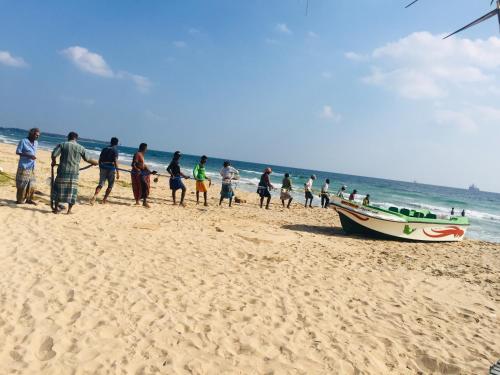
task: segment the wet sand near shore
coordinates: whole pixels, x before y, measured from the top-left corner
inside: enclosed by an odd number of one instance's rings
[[[428,244],[369,240],[343,235],[335,210],[305,209],[297,203],[289,210],[282,208],[277,196],[273,196],[271,211],[258,208],[257,194],[237,192],[247,203],[218,207],[219,185],[209,189],[209,207],[195,204],[194,183],[188,182],[187,207],[173,206],[165,177],[152,185],[150,210],[134,205],[129,176],[123,172],[106,206],[98,203],[91,207],[88,203],[98,180],[97,167],[81,172],[79,201],[72,215],[53,215],[48,205],[49,152],[38,152],[38,206],[15,205],[15,176],[17,159],[13,145],[0,144],[0,166],[10,176],[0,178],[0,349],[0,373],[41,374],[371,374],[482,374],[500,358],[500,244],[466,240],[460,243]]]

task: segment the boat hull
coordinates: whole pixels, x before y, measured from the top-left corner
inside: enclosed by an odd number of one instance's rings
[[[360,235],[373,238],[408,241],[435,242],[453,242],[463,240],[466,232],[467,226],[453,223],[442,223],[416,222],[409,220],[404,220],[399,217],[390,218],[390,215],[377,215],[369,210],[364,210],[360,207],[353,204],[352,207],[346,207],[335,203],[334,208],[338,212],[343,229],[348,234]]]

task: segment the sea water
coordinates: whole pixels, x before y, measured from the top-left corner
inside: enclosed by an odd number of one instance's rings
[[[467,237],[500,243],[500,194],[487,192],[474,192],[464,189],[382,179],[287,167],[232,160],[228,154],[228,159],[240,173],[240,178],[235,185],[236,190],[256,192],[258,183],[263,170],[268,166],[272,168],[271,182],[278,189],[272,192],[273,200],[279,200],[279,189],[285,173],[289,173],[296,191],[293,193],[295,200],[303,202],[303,185],[312,174],[316,175],[313,190],[319,191],[326,178],[330,178],[330,191],[334,193],[343,185],[347,185],[347,192],[357,189],[357,199],[361,200],[366,194],[370,194],[371,204],[387,208],[391,206],[404,207],[412,209],[428,209],[440,216],[448,216],[453,206],[458,216],[464,208],[471,225],[467,232]],[[145,161],[151,168],[165,174],[165,169],[172,157],[172,152],[148,150]],[[14,144],[27,135],[27,130],[0,127],[0,142]],[[66,136],[44,133],[39,141],[39,148],[51,150],[59,143],[66,140]],[[209,159],[206,165],[207,175],[215,181],[220,181],[220,172],[224,159],[213,158],[208,155]],[[81,144],[97,157],[101,149],[109,144],[107,142],[85,139],[79,139]],[[199,155],[182,155],[181,166],[185,173],[190,175],[193,168],[199,160]],[[138,149],[119,145],[120,164],[130,165],[133,155]],[[315,193],[315,204],[319,204],[319,199]],[[160,179],[160,183],[167,183],[165,179]]]

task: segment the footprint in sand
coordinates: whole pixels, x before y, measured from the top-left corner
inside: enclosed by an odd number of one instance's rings
[[[41,340],[41,344],[38,351],[37,356],[41,361],[46,361],[52,359],[56,354],[55,350],[53,352],[53,347],[54,343],[52,337],[48,336],[46,337],[45,337]]]
[[[66,294],[68,304],[69,302],[74,302],[74,295],[75,293],[73,289],[70,289]]]

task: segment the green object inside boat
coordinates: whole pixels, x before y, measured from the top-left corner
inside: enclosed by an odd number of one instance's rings
[[[381,207],[369,206],[370,208],[387,213],[398,216],[403,218],[409,222],[432,223],[440,224],[461,225],[468,225],[469,221],[467,217],[462,217],[460,216],[448,218],[438,218],[437,215],[426,209],[412,210],[405,208],[400,209],[391,205],[387,210]]]

